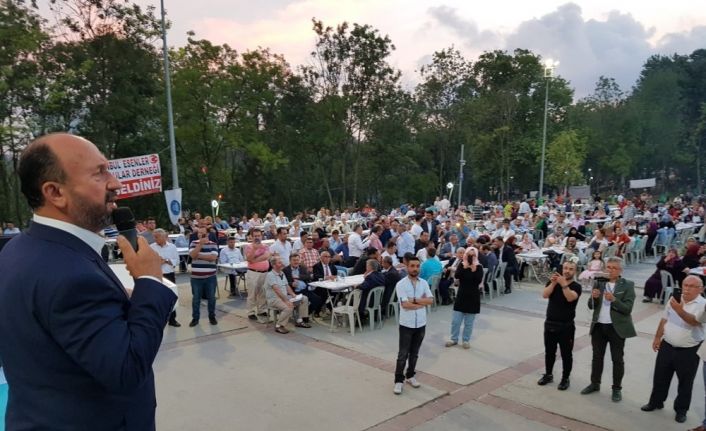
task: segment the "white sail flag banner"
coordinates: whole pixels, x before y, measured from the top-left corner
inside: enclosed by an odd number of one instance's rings
[[[632,189],[643,188],[655,187],[656,185],[656,178],[650,178],[646,179],[630,180],[630,188]]]
[[[175,226],[178,222],[178,220],[182,214],[182,188],[166,190],[164,192],[168,211],[171,223]]]

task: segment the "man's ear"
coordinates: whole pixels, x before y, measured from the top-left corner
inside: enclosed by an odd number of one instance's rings
[[[41,189],[45,201],[45,205],[48,204],[54,207],[61,209],[65,208],[68,204],[65,186],[57,182],[50,181],[42,184]]]

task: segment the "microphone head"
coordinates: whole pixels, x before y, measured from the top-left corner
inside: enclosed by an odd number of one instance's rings
[[[118,231],[124,231],[126,230],[135,229],[136,225],[134,215],[129,207],[117,207],[112,213],[112,218],[115,225]]]

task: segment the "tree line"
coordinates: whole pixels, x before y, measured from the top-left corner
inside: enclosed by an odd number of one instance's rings
[[[576,101],[570,82],[559,76],[546,78],[541,56],[526,49],[488,51],[471,61],[453,47],[441,49],[419,71],[418,85],[411,89],[401,85],[401,73],[389,63],[395,47],[391,39],[370,25],[341,23],[333,26],[312,18],[312,52],[305,66],[292,67],[283,56],[261,47],[243,52],[202,39],[190,32],[186,45],[170,49],[172,90],[179,173],[186,209],[206,209],[211,199],[222,199],[222,211],[234,215],[273,207],[289,212],[320,206],[339,207],[369,204],[385,207],[405,202],[429,202],[446,191],[447,182],[457,183],[461,145],[465,145],[464,201],[518,197],[538,188],[546,85],[548,89],[545,192],[561,190],[568,185],[590,184],[598,192],[622,191],[630,178],[657,177],[660,190],[702,192],[702,154],[706,131],[706,50],[700,49],[688,55],[654,56],[646,60],[633,88],[624,91],[610,77],[600,77],[592,95]],[[24,222],[28,216],[15,173],[21,150],[35,137],[53,131],[71,131],[94,141],[109,159],[159,152],[166,189],[171,186],[159,20],[153,8],[143,8],[124,0],[50,0],[53,21],[42,19],[34,1],[9,0],[0,4],[0,154],[0,218]],[[167,218],[162,195],[131,199],[136,213]]]

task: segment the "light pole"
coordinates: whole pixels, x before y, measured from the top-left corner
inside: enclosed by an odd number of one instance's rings
[[[458,201],[458,205],[459,209],[461,205],[462,193],[462,187],[464,176],[464,174],[463,169],[466,163],[465,159],[464,158],[464,149],[465,145],[463,144],[462,143],[461,152],[459,163],[460,164],[459,169],[459,182]]]
[[[163,43],[163,51],[164,73],[166,95],[167,107],[168,133],[169,137],[172,174],[172,189],[179,189],[178,171],[176,155],[175,137],[174,128],[172,105],[170,71],[165,20],[164,0],[160,0],[161,10],[161,24]]]
[[[544,63],[544,78],[546,79],[545,92],[544,117],[543,124],[543,137],[542,141],[541,164],[540,171],[539,192],[538,201],[540,205],[543,201],[543,187],[544,179],[545,159],[546,147],[547,125],[548,103],[548,96],[549,84],[553,69],[558,66],[559,62],[551,59],[546,59]]]
[[[453,195],[452,197],[454,185],[453,182],[448,182],[446,186],[448,190],[448,192],[449,200],[452,201],[453,197]]]

